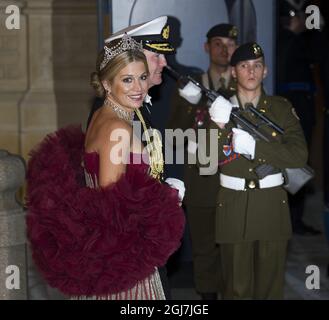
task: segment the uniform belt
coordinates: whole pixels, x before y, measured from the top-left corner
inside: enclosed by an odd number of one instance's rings
[[[250,189],[259,189],[270,188],[282,185],[284,182],[284,178],[282,174],[283,173],[279,173],[275,174],[269,175],[264,178],[259,180],[257,179],[247,179],[230,176],[224,174],[220,174],[220,185],[226,188],[240,191]]]

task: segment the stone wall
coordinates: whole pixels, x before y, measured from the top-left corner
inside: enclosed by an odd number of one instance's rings
[[[5,26],[5,21],[8,16],[5,13],[6,7],[11,4],[16,4],[21,10],[23,7],[23,1],[1,1],[0,4],[0,149],[6,149],[13,153],[19,153],[20,147],[20,117],[19,104],[28,86],[27,63],[27,36],[26,17],[21,15],[19,30],[7,30]]]
[[[89,85],[89,77],[94,68],[97,52],[97,2],[88,0],[47,0],[7,1],[1,0],[0,5],[0,148],[22,156],[26,159],[29,152],[46,134],[70,123],[80,123],[85,124],[87,118],[93,95]],[[20,8],[20,30],[7,30],[5,26],[5,20],[8,16],[5,12],[5,7],[14,4]]]

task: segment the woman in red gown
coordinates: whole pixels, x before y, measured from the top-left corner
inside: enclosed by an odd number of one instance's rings
[[[121,39],[106,46],[99,56],[97,70],[92,76],[92,84],[98,96],[105,96],[104,105],[95,112],[85,135],[76,127],[68,127],[48,136],[31,154],[28,169],[28,201],[27,230],[34,260],[39,269],[49,284],[73,298],[84,299],[99,299],[158,300],[165,299],[163,288],[157,268],[164,265],[171,254],[179,248],[184,226],[184,214],[179,204],[178,191],[160,182],[163,169],[161,142],[155,131],[146,135],[147,144],[146,148],[133,132],[133,118],[135,111],[144,126],[144,122],[138,109],[142,105],[148,89],[148,66],[140,44],[127,35]]]

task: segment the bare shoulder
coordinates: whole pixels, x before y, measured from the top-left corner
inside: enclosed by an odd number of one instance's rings
[[[132,127],[131,125],[130,125],[125,121],[121,119],[113,118],[112,118],[102,126],[102,130],[101,131],[106,135],[110,134],[111,133],[115,130],[124,130],[128,132],[130,134],[133,132]]]
[[[123,120],[113,116],[114,115],[106,111],[106,109],[102,108],[100,110],[96,111],[95,116],[88,129],[86,134],[85,147],[86,151],[93,151],[100,152],[101,149],[108,148],[111,142],[119,142],[119,140],[125,140],[127,144],[131,139],[133,133],[132,128],[128,123]]]
[[[130,138],[132,137],[133,131],[132,127],[125,121],[120,119],[114,118],[112,118],[107,121],[103,123],[99,130],[99,137],[101,141],[105,143],[110,141],[112,139],[108,139],[112,137],[113,137],[114,140],[118,140],[119,137],[123,137]]]

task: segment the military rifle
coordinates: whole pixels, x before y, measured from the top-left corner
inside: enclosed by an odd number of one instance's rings
[[[237,108],[232,108],[230,117],[232,122],[239,126],[244,130],[251,134],[256,139],[260,139],[269,142],[273,139],[260,131],[260,125],[264,125],[270,127],[280,134],[284,134],[284,129],[283,129],[259,111],[251,104],[247,104],[246,108],[262,121],[260,124],[256,125],[244,117]],[[294,194],[298,192],[306,183],[314,177],[314,170],[308,166],[301,168],[285,168],[282,172],[285,179],[285,183],[283,186],[289,193]],[[185,85],[190,81],[201,89],[201,90],[211,102],[210,105],[220,94],[217,92],[209,89],[189,75],[182,75],[168,65],[166,67],[170,72],[178,81],[181,85]],[[262,179],[268,175],[274,173],[276,169],[272,166],[267,164],[263,164],[256,167],[255,171],[259,179]],[[227,99],[229,97],[222,96]]]

